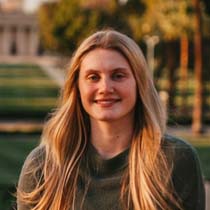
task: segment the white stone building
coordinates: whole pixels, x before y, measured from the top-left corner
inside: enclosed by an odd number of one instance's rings
[[[37,16],[33,14],[24,13],[22,9],[22,0],[11,1],[5,0],[0,2],[0,56],[16,55],[33,56],[39,54],[40,45],[39,30]]]

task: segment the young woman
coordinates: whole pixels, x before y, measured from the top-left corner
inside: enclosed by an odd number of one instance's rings
[[[82,209],[87,210],[173,210],[205,210],[205,195],[200,166],[194,149],[183,141],[165,134],[166,116],[156,91],[142,52],[134,41],[125,35],[113,30],[98,31],[86,39],[79,47],[72,58],[70,67],[62,93],[59,107],[44,128],[41,144],[31,152],[25,162],[20,176],[17,194],[18,210],[78,210]]]

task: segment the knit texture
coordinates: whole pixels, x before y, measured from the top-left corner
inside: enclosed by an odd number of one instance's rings
[[[122,210],[120,198],[120,194],[122,179],[128,167],[128,162],[129,148],[111,159],[105,160],[100,156],[92,145],[89,146],[81,162],[78,184],[78,190],[76,196],[76,210]],[[166,135],[162,145],[167,157],[170,159],[173,157],[171,164],[173,164],[172,179],[176,192],[183,204],[184,210],[205,210],[205,192],[199,160],[196,152],[193,147],[184,141],[174,137]],[[26,172],[32,169],[36,165],[40,165],[43,161],[44,157],[43,147],[36,147],[31,153],[25,161],[19,180],[19,188],[27,192],[29,192],[33,190],[39,177],[30,177]],[[18,206],[18,210],[28,210],[32,208],[17,200]],[[171,209],[175,210],[175,208]]]
[[[122,178],[127,168],[128,163],[127,159],[129,150],[126,150],[113,158],[106,160],[102,159],[100,155],[97,152],[92,145],[90,145],[84,159],[82,161],[80,171],[80,175],[78,187],[78,196],[77,209],[94,210],[118,210],[122,209],[120,199],[120,190],[121,186]]]

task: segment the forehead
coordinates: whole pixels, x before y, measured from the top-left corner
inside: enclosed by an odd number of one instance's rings
[[[121,53],[116,50],[110,49],[105,49],[97,48],[93,50],[92,50],[85,55],[81,61],[80,70],[84,69],[95,68],[118,68],[122,67],[130,69],[130,66],[126,58]]]

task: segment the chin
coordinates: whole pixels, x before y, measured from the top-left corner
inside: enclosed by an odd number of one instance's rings
[[[112,122],[116,120],[115,118],[100,118],[96,120],[99,120],[97,121],[108,122]]]
[[[108,122],[112,122],[118,119],[117,117],[111,116],[101,116],[99,117],[95,117],[96,120],[101,121]]]

